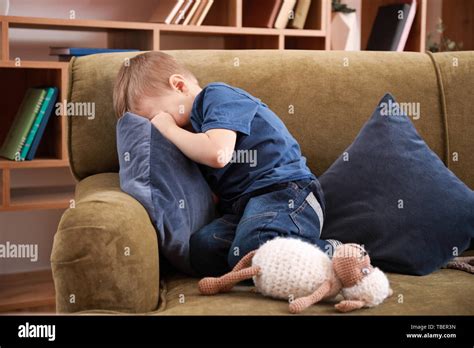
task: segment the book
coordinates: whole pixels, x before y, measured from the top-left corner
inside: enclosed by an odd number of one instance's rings
[[[36,153],[37,148],[42,137],[48,121],[53,111],[54,106],[57,98],[58,93],[58,89],[54,87],[47,88],[47,93],[39,112],[35,119],[35,120],[26,140],[21,152],[20,159],[23,160],[32,160]]]
[[[283,0],[280,10],[277,17],[275,21],[274,28],[281,29],[286,28],[290,18],[290,14],[293,10],[296,3],[296,0]]]
[[[208,13],[214,1],[215,0],[203,0],[204,4],[204,5],[200,14],[196,13],[192,20],[191,21],[195,20],[194,19],[195,16],[196,18],[196,20],[195,25],[199,26],[202,25],[202,24]],[[198,10],[199,12],[199,7]]]
[[[185,25],[189,25],[191,20],[193,16],[197,10],[201,2],[201,0],[195,0],[193,3],[193,5],[187,14],[182,24]]]
[[[294,19],[290,20],[288,27],[296,29],[303,29],[308,15],[311,4],[311,0],[298,0],[295,9]]]
[[[185,0],[185,2],[177,13],[173,21],[173,24],[180,24],[184,21],[186,14],[189,10],[193,2],[193,0]]]
[[[397,51],[401,52],[404,51],[405,46],[408,39],[409,34],[413,24],[414,20],[416,14],[417,4],[416,0],[412,0],[410,4],[411,5],[408,16],[407,21],[404,27],[397,49]]]
[[[15,117],[7,135],[0,149],[0,156],[13,160],[19,161],[20,159],[21,151],[38,112],[46,95],[46,90],[39,88],[29,88],[26,93]]]
[[[257,1],[253,0],[244,0],[243,26],[246,27],[262,27],[273,28],[275,21],[281,7],[283,0],[261,0]]]
[[[395,51],[398,49],[402,34],[407,23],[411,5],[406,3],[398,3],[400,4],[387,5],[379,7],[369,38],[367,46],[367,50],[386,51]]]
[[[197,8],[194,14],[189,22],[190,25],[196,25],[196,24],[202,13],[207,4],[208,0],[201,0],[201,2]]]
[[[50,47],[50,55],[65,56],[83,56],[102,53],[106,53],[129,52],[133,52],[140,51],[137,49],[120,49],[100,48],[96,48],[74,47]]]
[[[173,19],[178,11],[181,7],[185,0],[161,0],[157,2],[157,6],[150,19],[151,22],[171,24]]]

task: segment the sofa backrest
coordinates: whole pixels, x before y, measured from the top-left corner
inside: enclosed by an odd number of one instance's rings
[[[328,168],[353,140],[364,123],[370,116],[380,98],[387,92],[393,93],[398,102],[415,103],[421,108],[419,118],[412,121],[427,143],[456,174],[470,187],[474,188],[474,101],[472,94],[474,83],[474,52],[441,53],[437,54],[382,52],[336,52],[292,50],[182,50],[165,52],[174,56],[194,73],[203,88],[208,82],[221,81],[242,88],[259,98],[278,114],[299,142],[313,172],[318,175]],[[115,131],[116,120],[112,103],[112,93],[115,76],[126,58],[131,57],[137,53],[118,53],[97,55],[75,59],[71,62],[69,101],[76,103],[90,102],[95,104],[95,118],[75,116],[68,117],[68,139],[70,164],[76,179],[80,180],[93,174],[118,171]]]

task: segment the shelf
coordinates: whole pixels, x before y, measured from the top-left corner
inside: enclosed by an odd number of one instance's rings
[[[203,48],[224,49],[283,49],[284,36],[301,37],[312,37],[325,38],[327,34],[323,12],[327,9],[326,0],[315,0],[312,10],[316,16],[308,17],[307,29],[286,29],[242,27],[240,0],[215,1],[215,10],[211,10],[202,26],[190,25],[181,25],[145,22],[127,22],[103,20],[81,19],[65,19],[7,16],[0,16],[0,46],[2,50],[0,58],[7,61],[22,53],[15,52],[15,48],[10,47],[9,36],[16,30],[34,30],[69,31],[100,33],[106,33],[106,47],[110,48],[137,49],[142,51],[178,49],[199,49]],[[41,58],[46,61],[57,60],[57,56],[48,56],[43,53]],[[180,39],[181,42],[170,42],[170,38],[174,39]],[[209,40],[209,45],[202,41]],[[87,46],[86,41],[82,46]],[[95,47],[92,43],[89,47]]]
[[[0,275],[0,306],[0,313],[13,312],[40,312],[55,313],[55,290],[51,270],[42,270],[25,273],[20,273]]]
[[[19,69],[23,68],[36,69],[63,69],[67,70],[70,63],[66,62],[44,61],[32,61],[22,60],[19,66],[14,60],[0,60],[0,68],[4,67],[5,68],[14,68]]]
[[[70,201],[74,196],[74,186],[62,186],[56,187],[33,187],[11,188],[10,197],[10,204],[1,208],[2,210],[15,211],[13,210],[60,209],[65,209],[70,206]]]
[[[9,27],[16,28],[48,29],[47,28],[64,30],[77,29],[119,29],[142,30],[154,30],[154,23],[117,21],[101,20],[75,19],[61,19],[49,18],[31,17],[9,16],[0,16],[0,22],[5,22],[9,24]]]
[[[264,28],[243,27],[216,25],[203,25],[199,26],[193,25],[184,25],[138,22],[125,22],[101,20],[57,19],[26,17],[0,16],[0,22],[8,23],[9,28],[41,29],[64,30],[93,30],[116,29],[139,30],[156,30],[166,32],[191,32],[215,34],[230,34],[281,35],[304,36],[325,36],[325,30],[319,29],[286,29]]]
[[[4,83],[0,84],[0,93],[2,100],[2,111],[0,133],[0,144],[5,139],[16,115],[19,107],[28,88],[33,87],[50,86],[54,86],[58,88],[60,92],[57,100],[62,100],[66,98],[65,87],[67,84],[67,70],[68,64],[63,62],[47,62],[21,61],[21,66],[16,66],[15,62],[7,61],[0,61],[0,81],[9,81],[9,83]],[[65,118],[57,116],[53,114],[50,118],[38,148],[37,157],[65,160],[67,156],[65,140],[62,136],[65,132]],[[37,166],[35,164],[27,164],[28,162],[19,163],[19,162],[0,160],[0,168]]]
[[[161,34],[160,45],[163,50],[196,49],[217,49],[221,48],[228,49],[279,49],[279,35],[255,35],[231,34],[221,35],[223,34],[207,34],[176,32],[167,32]],[[188,42],[184,46],[183,42]]]
[[[284,49],[293,49],[316,50],[325,50],[325,39],[316,37],[311,37],[285,36]]]
[[[175,32],[196,33],[242,35],[281,35],[304,36],[311,36],[324,37],[326,34],[325,30],[297,29],[287,29],[289,28],[282,29],[268,28],[246,27],[234,28],[236,27],[216,26],[187,26],[177,25],[155,24],[161,32]]]
[[[8,168],[11,169],[34,168],[55,168],[68,167],[69,163],[67,159],[63,160],[64,159],[37,158],[31,161],[12,161],[4,158],[0,158],[0,169],[4,169]]]

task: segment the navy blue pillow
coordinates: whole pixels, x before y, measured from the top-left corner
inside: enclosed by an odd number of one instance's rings
[[[374,264],[385,271],[417,275],[426,275],[445,265],[448,261],[468,248],[474,235],[474,193],[449,170],[418,134],[410,119],[405,115],[386,115],[387,106],[396,102],[390,94],[385,94],[370,119],[364,126],[352,144],[319,179],[326,198],[326,219],[321,238],[364,244]]]
[[[210,222],[214,217],[215,210],[211,191],[197,165],[186,157],[176,146],[163,137],[159,131],[145,118],[127,112],[117,123],[117,144],[120,168],[120,181],[121,189],[135,198],[145,207],[158,233],[160,252],[171,264],[183,272],[194,276],[189,259],[189,242],[191,234]]]

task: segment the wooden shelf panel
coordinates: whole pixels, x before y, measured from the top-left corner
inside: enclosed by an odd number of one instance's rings
[[[284,41],[284,49],[293,49],[314,50],[325,50],[325,42],[324,38],[312,37],[285,36]]]
[[[221,26],[193,26],[171,25],[157,24],[158,28],[161,32],[175,32],[196,33],[242,35],[280,35],[303,36],[312,36],[321,37],[326,35],[325,30],[297,29],[285,29],[244,27],[240,28]]]
[[[161,33],[160,40],[160,46],[162,50],[197,49],[273,49],[279,49],[279,35],[252,35],[232,34],[226,35],[218,34],[214,35],[194,33],[182,33],[170,32],[168,33]],[[183,42],[187,42],[184,47]]]
[[[263,28],[256,28],[216,25],[203,25],[199,26],[191,25],[181,25],[156,23],[134,22],[124,22],[101,20],[81,20],[55,19],[27,17],[0,16],[0,22],[6,22],[10,28],[52,29],[69,30],[84,30],[103,31],[109,29],[138,30],[147,30],[151,31],[155,30],[167,32],[190,32],[216,34],[234,34],[239,35],[243,34],[250,35],[281,35],[304,36],[325,36],[326,31],[322,29],[285,29]]]
[[[60,168],[69,166],[68,160],[58,159],[41,158],[37,158],[31,161],[12,161],[4,158],[0,158],[0,169],[11,168],[11,169],[32,168]]]
[[[40,61],[34,61],[22,60],[20,66],[17,66],[14,60],[0,60],[0,68],[4,67],[7,68],[15,68],[19,69],[23,68],[36,69],[59,69],[57,70],[64,69],[68,70],[69,62]]]
[[[48,186],[44,187],[31,187],[11,188],[10,193],[10,206],[13,207],[42,204],[56,205],[61,207],[66,204],[68,205],[70,200],[74,195],[74,186]]]
[[[135,22],[100,20],[78,19],[61,19],[49,18],[31,17],[9,16],[0,16],[0,22],[5,22],[9,24],[9,27],[18,28],[24,28],[47,29],[47,28],[64,30],[73,29],[112,29],[147,30],[153,30],[155,23]]]
[[[4,313],[8,312],[27,311],[36,312],[38,308],[48,312],[55,312],[55,290],[51,270],[44,270],[25,273],[20,273],[0,275],[0,284],[3,284],[0,288],[0,312]]]

